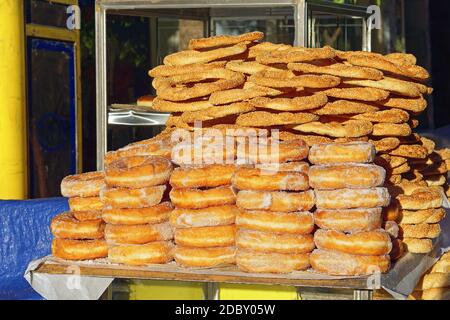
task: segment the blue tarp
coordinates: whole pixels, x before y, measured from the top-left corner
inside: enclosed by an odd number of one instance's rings
[[[27,281],[22,277],[29,262],[40,257],[50,254],[50,245],[52,237],[49,228],[50,221],[57,214],[69,210],[66,198],[54,198],[52,199],[45,199],[21,201],[0,201],[0,299],[42,299],[29,285]]]

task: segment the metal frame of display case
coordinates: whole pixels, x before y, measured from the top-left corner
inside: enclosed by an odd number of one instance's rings
[[[108,107],[107,96],[107,75],[106,28],[107,14],[154,17],[160,15],[162,10],[168,10],[164,13],[170,15],[170,9],[206,9],[221,9],[225,10],[234,8],[271,8],[292,7],[295,30],[295,45],[308,46],[309,21],[308,16],[313,12],[320,12],[362,18],[363,22],[363,50],[370,50],[370,34],[366,23],[368,16],[364,7],[313,0],[248,0],[244,2],[240,0],[97,0],[95,13],[96,17],[96,87],[97,93],[96,97],[97,123],[96,127],[97,137],[97,170],[102,170],[104,166],[104,156],[107,151],[107,137],[108,125],[153,126],[164,125],[168,115],[153,113],[146,115],[140,112],[117,110]],[[210,34],[210,26],[208,22],[205,27],[206,33]],[[182,17],[198,18],[187,15]],[[207,16],[209,23],[212,17]],[[158,9],[159,13],[151,12]],[[134,109],[130,104],[130,109]]]

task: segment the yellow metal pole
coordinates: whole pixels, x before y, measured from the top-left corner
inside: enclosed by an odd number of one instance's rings
[[[0,120],[0,199],[24,199],[27,195],[27,165],[25,91],[25,63],[23,7],[23,1],[11,0],[0,0],[0,7]]]

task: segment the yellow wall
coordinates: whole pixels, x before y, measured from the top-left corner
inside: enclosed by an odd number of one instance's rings
[[[23,8],[23,1],[13,0],[0,0],[0,7],[0,120],[0,199],[26,199],[27,187],[26,189],[27,174],[26,170],[27,166],[26,145],[25,84],[24,33]]]
[[[219,295],[219,300],[297,300],[298,296],[297,291],[295,287],[278,286],[258,285],[225,284],[220,284]]]
[[[204,284],[195,282],[165,281],[143,281],[135,280],[130,283],[130,300],[204,300]]]

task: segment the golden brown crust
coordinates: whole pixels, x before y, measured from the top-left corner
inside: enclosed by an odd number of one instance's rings
[[[299,192],[292,193],[286,192],[266,192],[260,191],[240,190],[237,195],[236,204],[241,208],[249,210],[267,210],[277,212],[293,212],[309,210],[314,206],[315,199],[313,191]]]
[[[353,138],[365,136],[371,134],[373,130],[373,127],[371,123],[367,121],[357,120],[351,120],[344,119],[341,121],[313,122],[308,123],[296,126],[291,129],[306,133],[313,133],[315,134],[338,138]]]
[[[422,299],[425,300],[450,300],[450,290],[447,286],[447,288],[437,288],[427,289],[423,291],[422,295]]]
[[[63,179],[61,183],[61,194],[65,197],[93,197],[98,196],[100,191],[105,185],[103,172],[89,172],[81,174],[68,176]]]
[[[329,47],[319,48],[289,47],[283,46],[275,48],[270,48],[270,46],[266,46],[268,50],[263,50],[260,54],[256,56],[256,61],[257,61],[263,64],[292,63],[309,62],[317,60],[333,59],[336,55],[334,49]]]
[[[280,191],[303,191],[309,189],[308,175],[302,173],[288,172],[280,172],[268,171],[252,168],[239,168],[235,173],[232,180],[234,187],[240,190]]]
[[[409,121],[409,114],[405,111],[398,109],[391,109],[387,110],[362,114],[353,116],[352,119],[365,120],[370,121],[376,123],[391,123],[398,124],[405,123]]]
[[[382,208],[361,209],[333,210],[325,210],[317,209],[314,215],[315,224],[320,228],[326,230],[334,230],[348,233],[377,230],[381,228],[382,216],[381,218]]]
[[[349,115],[360,114],[373,113],[378,111],[379,109],[378,107],[358,102],[351,101],[345,100],[338,100],[336,101],[327,103],[326,105],[320,108],[311,112],[317,115]],[[362,120],[368,120],[366,119],[359,119]],[[367,121],[371,121],[370,119]]]
[[[373,274],[375,272],[379,272],[384,273],[388,271],[390,267],[390,258],[388,255],[376,256],[369,256],[355,255],[333,251],[315,249],[310,257],[311,267],[317,272],[332,275],[346,276],[367,275]]]
[[[400,140],[398,138],[394,137],[385,137],[387,138],[375,139],[371,139],[368,141],[374,145],[377,152],[377,153],[390,151],[397,148],[400,144]]]
[[[172,189],[170,193],[170,197],[173,204],[177,207],[181,208],[200,209],[209,207],[214,206],[227,205],[231,205],[235,204],[236,200],[236,196],[233,190],[229,187],[219,187],[215,188],[202,190],[200,189]]]
[[[165,202],[151,207],[130,209],[104,209],[103,212],[102,217],[105,222],[109,224],[120,225],[128,225],[151,224],[155,224],[162,223],[168,221],[170,212],[174,208],[170,202]]]
[[[426,239],[424,238],[432,239],[436,238],[441,234],[441,229],[439,224],[431,224],[424,223],[420,224],[407,224],[409,225],[404,224],[400,225],[401,229],[402,236],[407,238]]]
[[[320,209],[348,209],[365,208],[384,207],[389,205],[390,201],[390,196],[388,190],[385,188],[374,188],[372,189],[354,189],[322,190],[315,190],[316,198],[316,206]]]
[[[265,87],[257,86],[251,88],[233,89],[222,91],[213,92],[209,98],[209,102],[213,105],[224,105],[243,101],[247,101],[251,99],[260,97],[269,96],[274,96],[283,94],[283,91]]]
[[[78,211],[72,212],[74,218],[80,221],[91,221],[95,220],[102,219],[102,211],[100,210],[96,210],[98,211]]]
[[[189,42],[189,49],[205,49],[217,47],[222,46],[227,46],[232,45],[243,42],[252,41],[258,41],[264,38],[264,33],[257,31],[251,32],[238,35],[223,35],[208,37],[209,38],[191,39]]]
[[[376,152],[372,144],[363,142],[351,142],[353,143],[335,144],[329,144],[315,145],[310,149],[309,156],[309,161],[312,163],[317,165],[324,164],[353,163],[366,163],[373,162]]]
[[[414,98],[394,97],[390,97],[387,99],[376,102],[384,107],[391,108],[395,108],[404,110],[409,111],[415,113],[421,113],[426,109],[427,105],[427,101],[421,96],[418,98]]]
[[[312,147],[313,145],[320,144],[328,144],[333,142],[333,140],[332,139],[328,137],[312,135],[296,134],[289,132],[285,131],[281,131],[279,137],[280,140],[282,141],[303,140],[308,146]]]
[[[252,111],[256,109],[247,102],[239,102],[224,106],[216,106],[206,109],[198,111],[190,111],[184,112],[181,116],[181,120],[186,123],[193,123],[196,121],[207,121],[217,119],[224,118],[228,116],[236,116],[240,114]]]
[[[227,205],[225,206],[217,206],[200,209],[189,209],[175,208],[170,214],[170,222],[172,227],[179,228],[204,227],[227,225],[234,224],[236,217],[240,210],[235,205]]]
[[[273,98],[261,97],[250,100],[250,103],[256,108],[261,108],[274,110],[281,111],[302,111],[315,109],[320,107],[324,105],[329,101],[326,95],[320,92],[319,92],[312,95],[302,96],[291,98]]]
[[[206,268],[218,267],[224,265],[235,264],[236,247],[222,247],[200,248],[195,248],[179,246],[176,246],[174,253],[174,257],[177,264],[183,267]]]
[[[235,245],[235,237],[236,229],[235,225],[230,225],[226,226],[201,227],[193,228],[188,228],[176,229],[174,235],[176,244],[181,246],[192,247],[226,247]]]
[[[170,224],[166,222],[167,223],[155,224],[133,225],[115,225],[107,224],[105,230],[105,238],[108,244],[145,244],[150,242],[170,240],[173,239],[173,233]]]
[[[104,240],[77,240],[61,239],[55,238],[52,242],[52,255],[58,258],[69,260],[90,260],[95,259],[104,258],[108,256],[108,246]]]
[[[174,247],[173,243],[169,241],[159,241],[141,245],[119,245],[110,247],[108,253],[108,258],[112,263],[116,263],[135,266],[141,266],[155,264],[164,264],[170,262],[173,258],[172,252]]]
[[[101,219],[82,221],[77,220],[72,213],[68,212],[57,215],[53,218],[50,225],[50,229],[53,235],[59,238],[79,240],[84,239],[102,239],[104,236],[104,230],[105,224]]]
[[[150,207],[159,204],[161,201],[166,188],[165,184],[160,186],[149,187],[137,189],[119,188],[106,188],[101,191],[100,197],[104,204],[105,208],[141,208]]]
[[[303,140],[296,139],[298,140],[284,141],[279,142],[273,141],[266,143],[260,141],[257,143],[240,143],[237,147],[237,157],[241,162],[250,163],[248,164],[280,163],[304,160],[308,155],[309,148]]]
[[[69,198],[68,203],[69,201],[69,206],[71,211],[98,211],[103,209],[104,205],[103,200],[102,202],[101,197],[89,197],[85,198],[81,197],[76,197],[74,198]]]
[[[322,92],[329,97],[340,99],[352,100],[372,102],[381,101],[386,100],[389,96],[389,92],[384,90],[374,88],[352,87],[348,88],[342,87],[344,88],[336,88],[328,89]]]
[[[385,90],[397,94],[404,96],[413,98],[417,98],[421,96],[421,92],[415,83],[400,80],[394,78],[384,77],[384,79],[376,81],[368,80],[344,80],[343,83],[349,85],[374,88]]]
[[[440,190],[435,188],[423,188],[415,191],[410,195],[400,195],[396,198],[403,210],[423,210],[442,207],[443,199]]]
[[[394,156],[398,156],[408,158],[422,159],[426,159],[427,155],[427,151],[423,146],[419,145],[408,145],[405,144],[401,145],[397,148],[393,150],[389,151],[389,154]]]
[[[314,228],[314,220],[313,215],[309,212],[298,212],[288,213],[264,211],[253,211],[241,210],[236,218],[236,225],[240,228],[272,233],[301,234],[310,234]]]
[[[372,135],[376,137],[384,137],[388,136],[401,137],[405,137],[411,135],[412,131],[411,127],[408,124],[404,123],[400,124],[392,123],[375,123],[373,126],[373,130]]]
[[[258,127],[266,127],[282,125],[295,125],[302,124],[318,120],[319,118],[318,116],[313,114],[307,113],[272,113],[264,111],[254,111],[256,112],[251,112],[240,115],[236,120],[236,124],[241,126]]]
[[[425,239],[407,238],[403,238],[402,240],[406,247],[408,252],[413,253],[421,254],[425,254],[431,252],[433,248],[433,244],[431,239]]]
[[[196,167],[179,167],[174,170],[170,178],[170,183],[173,188],[200,188],[207,187],[212,188],[231,184],[231,180],[233,175],[236,170],[236,165],[221,165],[217,164],[215,165],[208,165]]]
[[[303,75],[297,76],[291,71],[286,70],[272,71],[266,71],[268,70],[250,76],[247,80],[261,86],[264,86],[274,88],[313,88],[317,89],[326,88],[332,88],[338,86],[341,81],[339,77],[324,75]]]
[[[307,74],[311,73],[314,74],[325,74],[339,77],[361,79],[375,80],[379,80],[383,79],[383,73],[377,70],[369,68],[359,67],[338,63],[326,66],[318,66],[313,64],[301,63],[290,63],[286,66],[291,70]]]
[[[382,186],[384,183],[386,175],[386,170],[379,166],[367,164],[358,164],[353,164],[331,165],[312,166],[309,171],[309,179],[311,187],[315,189],[324,190],[350,188],[370,188]]]
[[[214,106],[213,104],[207,100],[188,101],[182,102],[176,102],[165,100],[160,98],[156,98],[153,103],[152,108],[154,110],[164,112],[177,112],[198,111],[208,109]]]
[[[243,250],[238,250],[236,256],[236,263],[239,269],[245,272],[258,273],[266,273],[287,274],[295,271],[306,270],[310,265],[309,258],[309,254],[291,254],[269,253],[260,253]]]

